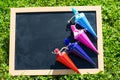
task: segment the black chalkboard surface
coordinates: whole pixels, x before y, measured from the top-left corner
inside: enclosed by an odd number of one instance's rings
[[[51,11],[45,12],[31,12],[16,12],[15,16],[15,25],[16,23],[15,30],[15,39],[14,37],[15,43],[15,47],[14,56],[15,54],[14,61],[14,70],[54,70],[58,70],[69,69],[57,61],[56,62],[56,58],[55,54],[50,53],[56,48],[60,48],[59,49],[65,46],[63,42],[64,42],[64,39],[71,36],[71,32],[67,30],[67,22],[73,15],[74,14],[70,11],[65,10],[67,11],[49,12]],[[85,45],[80,44],[82,47],[94,61],[96,64],[97,65],[92,65],[84,60],[72,54],[68,54],[75,64],[79,69],[97,69],[98,67],[98,55],[97,55],[92,51],[84,46]],[[92,26],[95,32],[98,34],[97,29],[97,22],[96,11],[78,11],[85,13],[86,16],[88,20]],[[89,37],[97,49],[98,47],[98,40],[89,34],[91,33],[86,32]]]

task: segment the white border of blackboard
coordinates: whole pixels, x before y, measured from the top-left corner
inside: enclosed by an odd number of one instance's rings
[[[9,57],[9,73],[14,76],[17,75],[58,75],[71,74],[75,73],[70,69],[62,69],[58,70],[60,69],[54,70],[54,69],[44,70],[15,70],[15,35],[16,19],[16,13],[22,13],[37,12],[58,12],[71,11],[71,8],[74,7],[79,11],[96,11],[97,28],[98,41],[97,42],[99,55],[98,56],[98,68],[90,69],[80,69],[78,70],[82,73],[80,74],[88,74],[86,73],[94,74],[99,72],[100,71],[104,71],[103,58],[103,51],[102,30],[101,12],[101,7],[99,6],[71,6],[67,7],[46,7],[30,8],[11,8],[11,12],[10,25],[10,42]],[[54,71],[54,74],[53,72]]]

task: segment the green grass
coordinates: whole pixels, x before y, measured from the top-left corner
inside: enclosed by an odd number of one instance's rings
[[[0,79],[3,80],[41,80],[78,80],[120,80],[120,4],[119,0],[81,0],[0,0]],[[10,19],[10,8],[17,7],[35,7],[54,6],[94,6],[96,5],[101,5],[102,9],[102,28],[103,32],[104,58],[104,66],[105,70],[104,73],[102,72],[99,73],[94,75],[90,74],[83,75],[75,74],[71,75],[55,76],[18,76],[14,77],[8,74],[9,66],[9,59],[8,61],[9,53],[9,43]]]

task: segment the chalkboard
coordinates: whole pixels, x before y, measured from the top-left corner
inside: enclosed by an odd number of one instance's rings
[[[15,75],[58,75],[69,74],[74,73],[74,72],[57,61],[56,62],[56,58],[55,54],[50,53],[56,48],[60,48],[59,49],[65,46],[67,46],[63,44],[65,38],[73,36],[71,34],[71,33],[68,28],[69,28],[67,21],[74,15],[71,11],[71,7],[42,7],[40,8],[12,8],[11,11],[11,21],[10,32],[11,30],[10,37],[10,70],[10,74]],[[99,39],[95,39],[90,33],[87,33],[91,40],[98,50],[99,51],[99,55],[97,55],[92,51],[84,46],[85,45],[80,44],[82,47],[88,54],[93,60],[96,64],[95,66],[76,56],[72,54],[68,54],[69,56],[78,68],[81,73],[96,73],[99,71],[103,70],[103,60],[102,41],[102,37],[101,18],[100,7],[94,7],[96,6],[91,7],[87,7],[87,9],[84,5],[84,7],[76,7],[79,11],[79,12],[84,12],[88,20],[97,34]]]

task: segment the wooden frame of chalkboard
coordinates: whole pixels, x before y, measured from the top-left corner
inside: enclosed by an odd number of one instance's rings
[[[31,8],[12,8],[11,11],[10,28],[10,41],[9,62],[9,73],[14,76],[15,75],[59,75],[70,74],[75,73],[70,69],[53,69],[55,68],[51,69],[19,69],[15,68],[15,67],[17,63],[15,62],[16,58],[16,43],[17,31],[16,29],[18,25],[16,24],[17,14],[21,13],[26,14],[33,13],[31,14],[40,13],[54,13],[58,12],[56,13],[63,12],[70,12],[72,13],[71,9],[72,7],[68,6],[70,7],[47,7]],[[89,12],[94,11],[96,14],[96,22],[97,32],[96,30],[98,38],[97,41],[97,48],[99,53],[98,58],[98,67],[96,68],[79,68],[79,70],[81,73],[82,74],[88,74],[86,73],[94,74],[104,70],[103,59],[103,51],[102,34],[102,29],[101,12],[101,7],[99,6],[74,6],[78,11],[82,11]],[[45,22],[44,24],[46,24]],[[19,63],[21,63],[20,61]],[[58,18],[59,20],[59,17]]]

